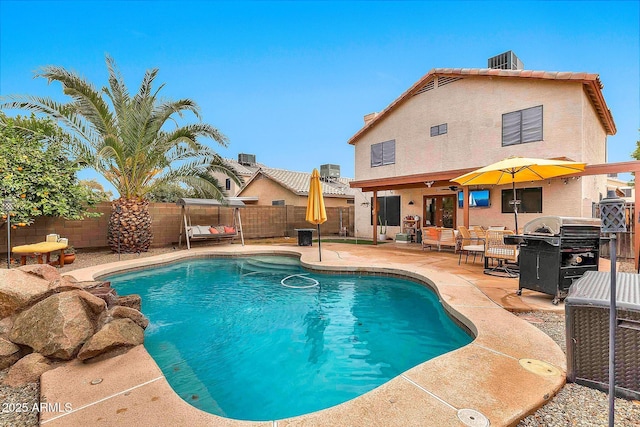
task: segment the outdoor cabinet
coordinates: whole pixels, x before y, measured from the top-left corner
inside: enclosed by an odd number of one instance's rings
[[[572,285],[565,302],[567,357],[567,380],[607,392],[609,383],[609,324],[610,302],[610,272],[588,271]],[[615,375],[616,395],[623,398],[640,400],[640,292],[640,275],[628,273],[618,273],[616,277],[617,307],[617,326],[615,334]]]

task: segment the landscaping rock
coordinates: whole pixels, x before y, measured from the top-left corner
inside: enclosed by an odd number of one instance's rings
[[[86,291],[95,296],[105,301],[108,307],[113,306],[116,302],[118,298],[116,291],[113,288],[100,286],[93,288],[85,288]]]
[[[43,373],[53,368],[47,359],[42,355],[38,353],[31,353],[16,362],[9,370],[3,382],[4,385],[14,387],[23,386],[29,383],[37,382]]]
[[[54,292],[50,289],[50,281],[38,276],[19,269],[4,269],[0,271],[0,318],[5,318],[21,311],[40,300]]]
[[[114,319],[118,319],[127,318],[131,320],[139,326],[144,329],[148,326],[149,322],[147,318],[139,311],[135,309],[129,307],[121,306],[115,306],[109,310],[107,314]]]
[[[75,282],[68,280],[67,276],[60,278],[55,280],[51,282],[50,286],[54,291],[58,293],[63,292],[74,290],[82,290],[83,288],[82,286]]]
[[[10,331],[13,325],[13,318],[11,317],[6,317],[8,318],[1,319],[0,322],[0,338],[4,338],[8,339]]]
[[[11,342],[4,339],[0,337],[0,371],[12,365],[19,360],[20,356],[20,348]]]
[[[66,360],[73,358],[84,343],[96,330],[98,317],[105,309],[105,302],[84,291],[75,290],[52,295],[22,313],[16,318],[9,337],[12,342],[29,346],[37,352],[49,357]]]
[[[141,299],[140,295],[134,294],[129,294],[131,295],[119,296],[115,304],[119,306],[129,307],[141,312]]]
[[[45,280],[49,282],[60,279],[61,277],[60,273],[58,272],[56,268],[47,264],[32,264],[28,265],[22,266],[16,270],[30,274]]]
[[[143,329],[130,319],[125,318],[121,319],[116,319],[111,322],[106,324],[82,346],[78,355],[78,359],[85,361],[92,358],[118,350],[127,349],[143,343],[144,339],[144,334]]]

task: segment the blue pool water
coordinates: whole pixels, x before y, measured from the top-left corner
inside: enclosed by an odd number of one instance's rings
[[[281,419],[330,407],[364,394],[412,367],[437,356],[468,344],[473,339],[449,318],[431,290],[415,282],[380,276],[328,275],[305,271],[296,259],[287,257],[253,257],[244,258],[196,259],[107,278],[120,295],[135,293],[142,296],[142,312],[151,320],[145,334],[145,346],[181,398],[204,411],[230,418],[255,421]]]

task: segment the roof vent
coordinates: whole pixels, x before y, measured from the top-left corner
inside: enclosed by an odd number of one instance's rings
[[[320,166],[320,176],[322,180],[327,181],[334,181],[340,177],[340,166],[332,164],[325,164]]]
[[[524,66],[523,62],[511,51],[507,51],[507,52],[500,54],[488,59],[488,68],[495,69],[518,70],[523,70]]]
[[[256,164],[256,156],[253,154],[246,154],[240,153],[242,154],[238,154],[238,163],[245,166],[252,166]]]

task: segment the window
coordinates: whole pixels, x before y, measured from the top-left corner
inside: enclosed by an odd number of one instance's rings
[[[518,210],[519,213],[542,213],[542,190],[541,186],[536,188],[532,188],[516,189],[516,198],[521,201]],[[513,207],[510,203],[513,199],[513,192],[512,188],[507,190],[502,190],[502,213],[514,213]]]
[[[386,197],[378,197],[378,225],[385,225],[385,221],[387,226],[400,226],[400,196],[388,196]],[[373,198],[371,198],[371,205],[372,209],[371,214],[371,223],[373,226]]]
[[[285,205],[285,201],[283,200],[272,200],[272,206],[283,206]]]
[[[625,198],[626,197],[632,197],[632,189],[630,188],[623,188],[621,191],[623,192]]]
[[[227,178],[225,182],[225,188],[227,191],[231,190],[231,179],[229,178]]]
[[[445,134],[447,133],[447,124],[445,123],[446,124],[441,124],[436,126],[432,126],[430,129],[430,136],[432,137]]]
[[[375,167],[387,165],[395,163],[395,140],[391,140],[371,145],[371,167]]]
[[[502,131],[502,146],[506,146],[543,140],[543,110],[542,106],[534,107],[509,113],[503,114]]]

